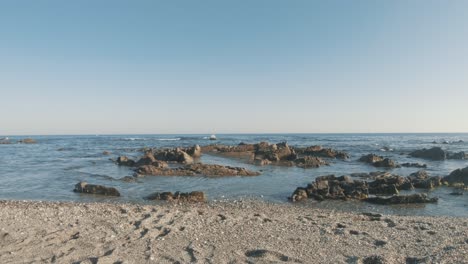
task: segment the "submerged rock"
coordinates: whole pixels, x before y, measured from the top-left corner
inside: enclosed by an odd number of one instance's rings
[[[123,166],[133,166],[135,165],[135,161],[125,156],[119,156],[116,161],[117,164]]]
[[[225,166],[213,164],[204,164],[198,163],[184,166],[179,168],[157,167],[153,165],[148,165],[140,166],[135,172],[135,176],[151,175],[154,176],[197,176],[195,175],[204,176],[216,177],[231,176],[257,176],[261,173],[257,172],[250,171],[244,168],[238,167]]]
[[[447,182],[450,185],[461,185],[468,186],[468,167],[465,167],[465,168],[452,171],[449,175],[443,178],[443,181]]]
[[[418,193],[420,194],[404,195],[398,195],[387,198],[379,197],[370,197],[365,199],[364,201],[371,203],[386,205],[397,204],[401,204],[422,203],[435,203],[439,200],[436,197],[432,198],[428,198],[426,194]]]
[[[172,192],[158,192],[148,195],[150,196],[145,197],[145,199],[150,200],[163,200],[167,201],[188,202],[205,202],[206,200],[206,196],[204,192],[196,191],[194,191],[189,193],[185,193],[177,192],[173,194]]]
[[[432,160],[444,160],[447,158],[447,154],[442,148],[438,147],[432,147],[434,148],[418,150],[414,151],[409,154],[410,156],[420,158]]]
[[[75,187],[74,192],[83,193],[94,194],[110,196],[120,196],[119,192],[116,188],[112,187],[105,187],[107,186],[89,184],[86,182],[80,182],[75,185]]]
[[[306,157],[299,158],[295,160],[294,161],[297,166],[303,168],[317,168],[324,165],[329,165],[329,163],[320,158],[312,156],[304,156]]]
[[[454,159],[463,160],[468,158],[468,154],[467,154],[463,151],[455,153],[447,153],[447,159]]]

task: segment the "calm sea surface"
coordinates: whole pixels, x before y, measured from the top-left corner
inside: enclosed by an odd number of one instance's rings
[[[304,186],[311,182],[318,176],[332,174],[339,176],[351,173],[376,171],[378,169],[357,161],[359,157],[365,154],[373,153],[388,157],[400,163],[409,162],[427,163],[429,174],[433,176],[444,176],[456,169],[468,166],[468,160],[427,161],[402,155],[416,149],[438,146],[453,152],[463,151],[468,152],[468,134],[264,134],[260,135],[234,134],[218,135],[218,144],[235,145],[241,143],[256,143],[262,141],[277,143],[285,141],[292,146],[320,145],[348,152],[351,157],[348,161],[332,160],[331,165],[315,169],[307,169],[271,166],[259,167],[239,161],[205,154],[200,161],[207,163],[240,166],[253,170],[261,170],[263,175],[256,177],[236,177],[216,178],[194,177],[164,177],[150,176],[140,179],[135,183],[128,183],[117,180],[122,177],[132,175],[131,168],[115,165],[110,159],[123,154],[136,159],[143,154],[136,150],[144,147],[167,147],[205,145],[213,143],[204,135],[104,135],[82,136],[32,136],[39,144],[22,144],[0,145],[0,199],[70,201],[107,201],[145,203],[142,197],[156,191],[187,191],[200,190],[206,192],[210,200],[248,198],[259,199],[281,203],[288,202],[287,197],[299,186]],[[435,204],[412,206],[378,206],[360,202],[350,202],[334,201],[321,202],[309,201],[302,205],[340,210],[363,211],[375,211],[394,214],[415,215],[433,215],[468,216],[468,192],[460,196],[448,195],[454,190],[445,186],[429,192],[430,195],[439,197],[439,202]],[[78,181],[117,187],[123,196],[117,198],[108,198],[71,192]],[[398,168],[390,171],[396,174],[406,176],[419,169],[413,168]],[[460,140],[464,142],[447,144],[432,144],[433,141],[441,142],[446,141],[455,142]],[[26,137],[10,136],[11,141]],[[394,151],[383,151],[382,147],[389,147]],[[103,155],[103,151],[110,151],[112,155]]]

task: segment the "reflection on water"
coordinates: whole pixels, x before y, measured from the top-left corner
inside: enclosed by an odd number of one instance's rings
[[[321,145],[348,152],[351,157],[348,161],[332,160],[330,166],[313,169],[304,169],[293,167],[279,167],[271,166],[259,167],[244,163],[239,160],[207,155],[202,156],[201,161],[207,163],[240,166],[253,170],[262,170],[262,175],[257,177],[238,177],[216,178],[192,177],[147,177],[139,179],[137,183],[127,183],[117,179],[133,174],[130,168],[118,166],[108,159],[123,155],[137,158],[141,153],[137,150],[144,147],[167,147],[201,145],[211,144],[206,135],[139,135],[87,136],[41,136],[33,137],[40,143],[28,145],[24,144],[0,145],[0,199],[68,200],[75,201],[119,201],[144,202],[142,197],[156,191],[187,191],[198,190],[205,191],[210,199],[236,199],[240,197],[251,197],[280,203],[287,202],[287,197],[299,186],[304,186],[313,181],[315,177],[330,174],[341,175],[358,172],[371,172],[377,169],[355,160],[365,154],[374,153],[388,157],[400,163],[417,162],[428,164],[428,172],[433,176],[445,176],[455,169],[468,166],[467,160],[453,160],[432,162],[408,157],[406,153],[413,150],[438,146],[453,152],[464,151],[468,152],[468,134],[282,134],[284,135],[218,135],[217,144],[235,145],[241,143],[256,143],[260,141],[267,141],[274,143],[286,141],[293,146]],[[432,191],[430,195],[439,197],[439,202],[435,204],[412,206],[381,206],[352,201],[331,201],[321,202],[309,201],[299,205],[341,210],[362,211],[371,211],[400,214],[468,216],[468,194],[457,196],[449,195],[454,189],[443,187]],[[114,198],[78,194],[71,192],[77,181],[82,181],[116,187],[121,191],[122,197]],[[391,171],[404,176],[416,171],[416,168],[398,168]],[[109,151],[112,155],[104,155],[103,151]],[[440,144],[445,141],[454,142],[450,144]],[[12,141],[20,138],[9,136]],[[382,151],[390,148],[394,151]]]

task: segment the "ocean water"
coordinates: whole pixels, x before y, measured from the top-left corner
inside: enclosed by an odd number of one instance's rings
[[[245,167],[251,170],[261,171],[263,175],[256,177],[228,177],[224,178],[148,176],[140,179],[135,183],[127,183],[117,179],[132,175],[131,168],[116,165],[109,159],[124,155],[137,159],[142,153],[137,150],[144,147],[168,147],[202,145],[212,144],[207,135],[109,135],[75,136],[31,136],[39,142],[35,144],[22,144],[0,145],[0,199],[68,201],[94,201],[148,203],[142,197],[157,191],[189,191],[198,190],[206,192],[210,200],[249,198],[281,203],[288,203],[287,197],[299,186],[305,186],[319,176],[333,174],[338,176],[353,173],[382,170],[357,161],[362,155],[373,153],[390,158],[400,163],[411,162],[427,163],[430,176],[444,176],[456,169],[468,166],[468,160],[430,161],[408,157],[407,153],[413,150],[438,146],[453,152],[464,151],[468,152],[468,134],[260,134],[223,134],[218,136],[217,144],[236,145],[240,143],[256,143],[264,140],[272,143],[287,142],[292,146],[320,145],[348,152],[351,158],[345,161],[331,160],[331,165],[315,169],[304,169],[293,167],[266,166],[260,167],[237,160],[204,154],[200,162]],[[315,207],[355,211],[370,211],[406,215],[433,215],[468,216],[468,192],[460,196],[449,195],[454,189],[447,187],[441,187],[429,192],[429,196],[439,196],[439,202],[435,204],[404,206],[382,206],[353,201],[331,201],[321,202],[309,201],[294,206]],[[74,185],[80,181],[116,187],[123,196],[116,198],[73,193]],[[418,170],[417,168],[396,168],[390,172],[405,176]],[[463,143],[435,144],[431,142],[456,142],[461,139]],[[26,137],[9,136],[12,141]],[[389,147],[394,151],[384,151],[382,147]],[[112,155],[103,155],[103,151],[109,151]]]

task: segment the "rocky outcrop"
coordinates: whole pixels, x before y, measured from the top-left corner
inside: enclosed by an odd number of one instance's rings
[[[185,193],[177,192],[173,194],[172,192],[157,192],[145,197],[145,199],[150,200],[162,200],[166,201],[185,202],[204,202],[207,200],[204,192],[196,191],[194,191],[189,193]]]
[[[237,176],[257,176],[261,173],[257,172],[250,171],[244,168],[238,167],[225,166],[213,164],[204,164],[198,163],[196,164],[192,164],[177,168],[158,167],[151,165],[145,165],[138,168],[135,172],[135,176],[142,176],[146,175],[159,176],[203,176],[214,177]]]
[[[442,185],[442,178],[437,176],[431,177],[430,178],[428,174],[425,170],[421,170],[411,174],[408,178],[411,182],[415,188],[429,189],[433,189],[434,188]]]
[[[468,186],[468,167],[465,167],[465,168],[452,171],[449,175],[443,178],[443,181],[447,182],[450,185],[461,185]]]
[[[294,162],[298,167],[305,168],[317,168],[324,165],[329,165],[329,163],[320,158],[312,156],[306,156],[304,157],[295,159]]]
[[[36,144],[37,142],[37,141],[31,138],[27,138],[19,140],[18,139],[17,143],[24,144]]]
[[[361,199],[368,197],[368,187],[366,182],[353,180],[350,176],[345,176],[337,177],[333,175],[328,175],[316,178],[315,182],[308,184],[306,188],[301,187],[297,188],[294,192],[290,198],[293,201],[298,201],[303,200],[307,198],[313,198],[320,201],[326,199],[348,199],[346,198]]]
[[[418,150],[414,151],[409,154],[410,156],[420,158],[432,160],[444,160],[447,158],[447,154],[442,148],[438,147],[432,147],[434,148]]]
[[[83,193],[93,194],[111,196],[120,196],[119,192],[116,188],[99,185],[88,184],[87,182],[80,182],[75,185],[75,187],[74,192]]]
[[[392,160],[388,158],[384,158],[384,157],[373,154],[370,154],[363,156],[358,160],[372,165],[376,167],[392,168],[396,168],[400,166],[395,162]]]
[[[417,194],[407,195],[398,195],[387,198],[381,197],[370,197],[363,200],[370,203],[386,205],[399,204],[403,204],[424,203],[436,203],[438,200],[438,198],[430,198],[426,196],[428,195],[421,193]]]
[[[121,166],[133,166],[135,165],[135,161],[125,156],[121,156],[117,158],[116,163]]]
[[[270,144],[266,142],[262,142],[255,145],[254,160],[268,160],[272,162],[287,161],[291,161],[296,159],[297,155],[292,148],[289,147],[287,143]]]
[[[169,162],[173,162],[186,164],[190,164],[194,162],[193,158],[187,153],[181,149],[180,148],[176,148],[174,149],[165,149],[157,151],[154,153],[154,157],[158,160]]]
[[[303,148],[304,149],[299,148],[295,148],[296,152],[301,155],[313,156],[320,157],[330,158],[347,159],[349,158],[349,155],[345,152],[339,151],[329,148],[324,148],[321,146],[309,146],[311,147]]]

